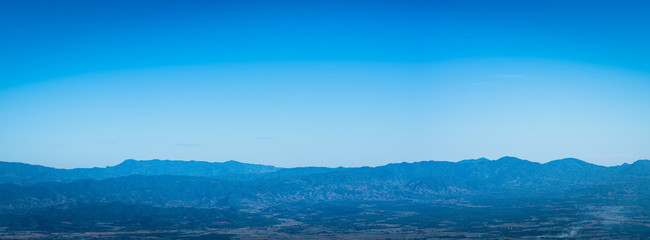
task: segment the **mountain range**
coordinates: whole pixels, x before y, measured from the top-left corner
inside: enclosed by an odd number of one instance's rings
[[[45,182],[68,182],[86,179],[107,179],[134,175],[153,176],[171,175],[229,180],[252,180],[264,178],[291,177],[334,172],[345,173],[384,173],[399,174],[398,172],[408,173],[408,177],[476,177],[483,176],[486,180],[509,175],[513,177],[530,178],[545,178],[568,181],[591,181],[602,180],[604,175],[608,177],[624,176],[633,177],[640,177],[647,176],[650,168],[650,160],[639,160],[634,163],[611,167],[606,167],[593,164],[574,158],[561,159],[542,164],[513,157],[504,157],[497,160],[489,160],[485,158],[465,160],[459,162],[429,161],[393,164],[376,167],[344,168],[309,167],[283,168],[265,165],[243,163],[235,161],[219,162],[188,161],[172,160],[138,160],[128,159],[117,165],[103,168],[88,168],[60,169],[14,162],[0,162],[0,183],[12,183],[24,185]]]
[[[220,163],[193,161],[150,160],[145,161],[127,160],[115,166],[102,168],[59,169],[21,163],[0,162],[0,212],[3,220],[0,224],[13,231],[39,230],[56,231],[79,231],[79,226],[96,230],[101,222],[110,222],[115,225],[129,225],[144,218],[161,220],[153,225],[167,226],[176,224],[180,215],[189,226],[213,226],[229,222],[228,228],[248,228],[259,225],[277,223],[277,215],[303,214],[304,209],[315,208],[313,214],[341,214],[367,217],[373,210],[387,212],[386,207],[407,206],[408,213],[418,206],[466,207],[470,206],[499,207],[500,211],[532,205],[559,205],[584,211],[583,207],[623,206],[634,210],[634,214],[647,214],[650,204],[650,161],[644,160],[612,167],[605,167],[570,158],[553,161],[543,164],[511,157],[504,157],[497,160],[478,159],[455,162],[427,161],[411,163],[399,163],[376,167],[340,168],[311,167],[285,168],[231,161]],[[650,232],[647,227],[640,232],[629,231],[633,238]],[[108,207],[124,214],[111,215],[101,212]],[[382,209],[360,207],[380,204]],[[45,216],[58,216],[54,220]],[[312,222],[310,226],[322,226]]]

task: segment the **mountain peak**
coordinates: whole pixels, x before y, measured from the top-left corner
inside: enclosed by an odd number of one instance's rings
[[[627,166],[629,166],[636,169],[641,169],[641,171],[648,171],[646,170],[650,169],[650,160],[638,160],[633,163],[629,165]]]
[[[119,166],[130,165],[137,163],[140,160],[131,159],[127,159],[118,164],[113,167]]]
[[[576,158],[563,158],[565,159],[560,159],[548,162],[548,163],[545,164],[556,165],[580,165],[584,166],[593,165],[595,165]]]
[[[235,164],[239,165],[244,164],[244,163],[237,161],[233,160],[229,160],[225,162],[222,163],[227,164]]]
[[[524,160],[516,157],[507,156],[503,156],[505,157],[502,157],[496,160],[497,161],[504,161],[511,162],[515,161],[517,162],[522,161],[526,161],[528,160]]]

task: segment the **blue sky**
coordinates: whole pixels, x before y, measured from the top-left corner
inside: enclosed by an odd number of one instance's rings
[[[127,158],[219,161],[234,160],[283,166],[374,166],[393,162],[431,160],[456,161],[469,158],[515,156],[541,162],[572,156],[597,164],[614,165],[650,157],[650,110],[650,28],[649,3],[640,1],[214,1],[6,1],[0,3],[0,22],[3,34],[0,44],[0,159],[69,168],[114,165]]]

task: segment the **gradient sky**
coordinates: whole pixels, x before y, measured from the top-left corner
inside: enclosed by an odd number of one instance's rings
[[[470,158],[512,156],[543,162],[571,156],[602,165],[616,165],[650,157],[650,27],[650,1],[195,1],[46,1],[10,0],[0,2],[0,160],[67,168],[115,165],[125,159],[172,159],[218,161],[234,160],[287,167],[300,166],[375,166],[394,162],[430,160],[456,161]]]

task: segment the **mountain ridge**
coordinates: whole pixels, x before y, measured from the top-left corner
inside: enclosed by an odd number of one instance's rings
[[[559,173],[570,174],[576,174],[566,172],[567,169],[583,168],[583,170],[596,171],[600,174],[607,169],[625,169],[632,172],[641,173],[645,170],[634,170],[650,168],[650,160],[638,160],[633,163],[607,167],[590,163],[574,158],[567,158],[555,160],[545,163],[534,162],[514,157],[507,156],[494,160],[490,160],[486,158],[470,159],[454,162],[429,160],[410,163],[394,163],[373,167],[340,167],[336,168],[324,167],[303,167],[285,168],[268,165],[245,163],[232,160],[224,162],[218,162],[151,159],[153,160],[140,160],[128,159],[114,166],[86,168],[63,169],[17,162],[0,162],[0,183],[8,183],[31,184],[50,181],[65,182],[87,179],[105,179],[139,174],[148,176],[171,175],[204,177],[228,180],[252,180],[260,178],[299,176],[307,174],[324,173],[354,169],[381,169],[389,167],[406,166],[422,166],[435,165],[441,167],[450,164],[456,164],[470,166],[499,166],[503,168],[519,166],[525,166],[534,175],[534,168],[543,167]]]
[[[39,164],[34,164],[21,162],[5,161],[0,161],[0,164],[18,164],[34,166],[41,166],[41,167],[65,170],[106,168],[115,167],[131,162],[179,162],[190,163],[194,162],[197,163],[220,164],[246,164],[263,166],[272,167],[280,169],[299,168],[348,168],[379,167],[394,164],[410,163],[429,162],[448,162],[452,163],[469,162],[495,161],[512,159],[513,160],[520,160],[544,165],[552,162],[563,161],[577,161],[604,167],[617,167],[625,165],[631,165],[640,162],[650,162],[650,159],[639,159],[631,163],[623,163],[618,165],[606,166],[588,162],[580,159],[571,157],[552,160],[544,163],[529,160],[511,156],[505,156],[495,159],[491,159],[484,157],[473,159],[465,159],[457,161],[426,160],[411,162],[402,162],[388,163],[384,165],[372,166],[342,167],[343,166],[336,167],[314,166],[286,167],[279,167],[272,165],[242,162],[235,160],[229,160],[221,162],[204,161],[196,160],[161,159],[126,159],[116,165],[101,167],[96,166],[94,167],[68,168],[60,168],[47,166]]]
[[[0,228],[12,231],[39,231],[54,232],[93,229],[110,233],[116,229],[153,230],[162,227],[169,229],[195,229],[199,231],[212,231],[216,229],[262,227],[272,232],[302,231],[306,235],[320,233],[322,229],[345,229],[372,229],[383,232],[387,220],[407,230],[414,226],[449,228],[448,223],[457,231],[476,231],[466,226],[483,226],[484,233],[501,228],[502,234],[532,238],[550,233],[558,236],[566,226],[585,226],[584,236],[599,236],[605,239],[607,226],[589,224],[594,221],[612,222],[604,217],[615,216],[618,222],[627,224],[634,220],[634,228],[620,230],[633,239],[641,239],[650,225],[650,206],[647,201],[650,197],[650,161],[644,160],[612,167],[601,166],[574,159],[562,159],[543,164],[512,157],[505,157],[496,160],[480,159],[455,162],[438,161],[404,162],[374,167],[336,168],[315,167],[285,168],[236,162],[212,163],[195,161],[129,160],[112,167],[64,170],[18,163],[0,163]],[[510,226],[530,226],[527,233],[512,233]],[[539,232],[535,226],[541,222],[552,223],[555,227]],[[184,233],[164,239],[183,239]],[[510,225],[502,225],[505,217],[510,218]]]
[[[641,161],[637,163],[611,167],[600,166],[575,159],[562,159],[543,164],[512,157],[506,157],[495,160],[482,159],[456,162],[434,161],[424,161],[412,163],[398,163],[375,167],[345,168],[284,168],[235,162],[215,163],[192,161],[149,160],[145,161],[127,160],[114,167],[64,170],[59,171],[40,166],[33,166],[35,172],[28,174],[24,164],[0,164],[1,182],[0,189],[6,196],[0,199],[0,208],[46,206],[69,202],[92,202],[108,200],[124,201],[130,204],[155,204],[159,206],[194,207],[214,207],[224,202],[236,205],[262,205],[276,202],[350,200],[380,200],[384,201],[436,199],[442,197],[503,194],[522,195],[547,194],[551,192],[565,193],[571,189],[582,189],[600,185],[627,191],[633,186],[641,186],[650,180],[650,161]],[[8,166],[22,166],[22,176],[11,172]],[[37,203],[32,199],[40,199]]]

